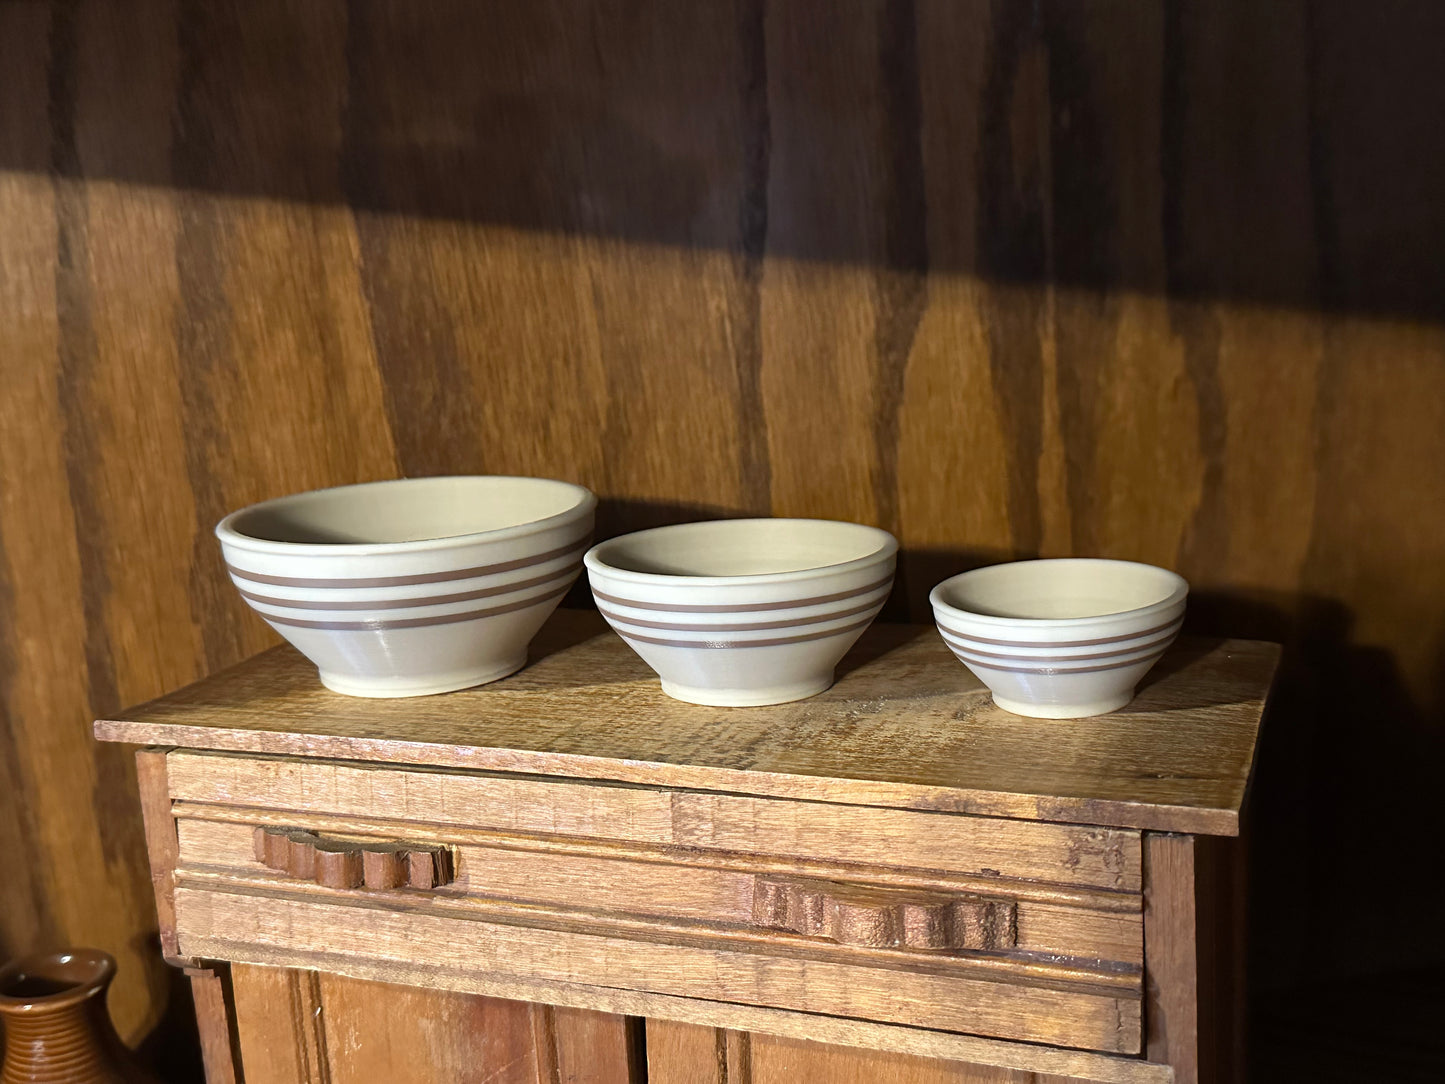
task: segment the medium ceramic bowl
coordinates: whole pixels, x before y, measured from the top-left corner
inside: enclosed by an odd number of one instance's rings
[[[801,519],[752,519],[702,522],[658,528],[616,538],[593,547],[584,557],[598,609],[620,636],[660,675],[663,690],[672,697],[697,704],[737,706],[783,703],[812,696],[831,686],[836,664],[880,610],[891,590],[896,560],[897,540],[881,529],[850,523]]]
[[[564,482],[520,477],[460,476],[385,481],[314,491],[256,504],[225,517],[216,529],[232,580],[253,609],[318,666],[322,683],[338,692],[367,697],[397,697],[433,694],[487,683],[524,666],[528,644],[577,577],[593,525],[596,498],[585,488]]]
[[[929,594],[939,631],[954,654],[992,691],[995,704],[1015,714],[1041,718],[1064,719],[1104,714],[1122,707],[1132,699],[1136,685],[1176,637],[1182,624],[1188,588],[1186,581],[1171,571],[1140,563],[1095,559],[1056,559],[1001,564],[964,573],[939,583]]]

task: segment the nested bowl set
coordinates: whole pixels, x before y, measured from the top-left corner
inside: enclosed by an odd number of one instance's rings
[[[691,703],[725,706],[777,704],[813,696],[833,684],[835,667],[883,607],[893,585],[898,543],[887,531],[859,524],[811,519],[758,518],[686,523],[620,536],[590,547],[597,498],[582,486],[552,480],[492,475],[406,479],[337,487],[269,500],[228,515],[216,528],[230,576],[249,606],[314,663],[328,689],[361,697],[402,697],[441,693],[493,682],[525,666],[528,645],[585,567],[597,607],[610,626],[658,674],[666,694]],[[1094,559],[1017,561],[968,571],[939,583],[929,595],[939,632],[952,653],[989,688],[998,707],[1022,715],[1061,720],[1120,709],[1181,629],[1188,587],[1174,572],[1134,562]]]

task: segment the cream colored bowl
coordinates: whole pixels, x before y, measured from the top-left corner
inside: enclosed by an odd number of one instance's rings
[[[1062,719],[1099,715],[1121,708],[1131,700],[1138,682],[1175,639],[1182,624],[1188,589],[1185,579],[1168,570],[1134,562],[1094,559],[1055,559],[1000,564],[964,573],[939,583],[929,595],[939,630],[950,649],[992,692],[996,705],[1021,716]]]
[[[663,690],[672,697],[697,704],[736,706],[782,703],[812,696],[831,686],[837,663],[881,609],[891,590],[896,560],[897,540],[881,529],[851,523],[800,519],[752,519],[701,522],[658,528],[616,538],[593,547],[584,557],[598,609],[618,634],[660,675]]]
[[[232,580],[251,607],[318,667],[322,683],[338,692],[367,697],[400,697],[439,693],[494,681],[524,666],[528,644],[578,575],[593,526],[596,497],[579,485],[542,479],[490,476],[456,476],[397,480],[324,489],[262,502],[229,515],[215,528]]]

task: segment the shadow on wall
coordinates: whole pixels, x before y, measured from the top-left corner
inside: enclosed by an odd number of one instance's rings
[[[1445,319],[1440,252],[1445,242],[1444,66],[1445,6],[1431,0],[1366,5],[1340,0],[1262,10],[1244,0],[1199,5],[1036,2],[719,0],[515,4],[500,0],[154,3],[11,5],[0,17],[20,67],[0,90],[2,111],[35,122],[0,125],[0,167],[211,192],[349,205],[363,212],[486,222],[537,230],[901,268],[965,271],[991,279],[1401,315]]]
[[[1445,961],[1445,944],[1438,935],[1439,898],[1429,856],[1438,853],[1438,772],[1445,759],[1445,733],[1439,725],[1442,702],[1422,703],[1410,692],[1389,652],[1353,643],[1353,614],[1337,600],[1315,597],[1266,599],[1205,590],[1191,599],[1190,628],[1284,642],[1282,667],[1260,742],[1248,816],[1249,937],[1252,1067],[1262,1080],[1291,1075],[1318,1081],[1436,1079],[1445,1050],[1438,1028],[1424,1024],[1445,1010],[1438,978]]]

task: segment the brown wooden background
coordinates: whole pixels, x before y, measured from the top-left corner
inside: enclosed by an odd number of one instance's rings
[[[129,751],[92,743],[89,720],[238,660],[271,640],[225,581],[210,527],[228,509],[285,491],[406,474],[513,471],[577,479],[604,497],[604,532],[720,511],[852,518],[895,530],[907,554],[892,617],[923,619],[933,581],[971,564],[1019,555],[1096,554],[1164,563],[1193,581],[1195,629],[1286,640],[1289,662],[1257,776],[1252,952],[1257,1034],[1285,1038],[1311,1013],[1350,1021],[1341,1049],[1402,1020],[1377,994],[1421,991],[1441,955],[1438,902],[1420,868],[1438,850],[1436,784],[1445,720],[1445,11],[1439,3],[1054,0],[601,0],[153,3],[0,3],[0,855],[0,957],[37,945],[83,941],[118,953],[124,974],[113,1004],[127,1036],[147,1032],[165,1003]]]

